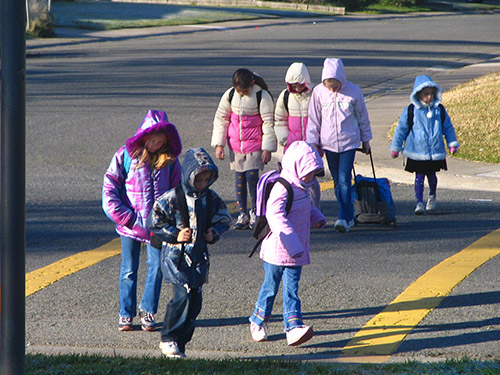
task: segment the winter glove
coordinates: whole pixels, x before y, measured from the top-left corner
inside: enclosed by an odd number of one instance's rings
[[[450,154],[454,155],[452,154],[455,154],[457,151],[457,147],[451,147],[449,148]]]
[[[398,157],[399,156],[399,152],[393,151],[391,151],[391,156],[393,159]]]

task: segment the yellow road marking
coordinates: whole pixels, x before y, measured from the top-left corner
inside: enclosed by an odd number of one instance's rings
[[[91,250],[82,252],[65,258],[39,269],[26,274],[26,297],[50,285],[64,277],[94,265],[108,258],[112,257],[121,253],[121,240],[117,238],[98,248]]]
[[[121,243],[120,238],[116,238],[101,247],[91,250],[81,252],[65,258],[46,266],[26,274],[26,291],[25,296],[27,297],[39,291],[61,279],[69,275],[94,265],[104,260],[117,255],[121,254]],[[235,201],[227,205],[228,209],[231,213],[237,212],[237,205]]]
[[[339,361],[347,361],[348,357],[375,356],[373,362],[382,363],[392,355],[404,339],[413,329],[421,321],[463,280],[479,267],[500,253],[500,228],[478,240],[463,250],[443,261],[428,271],[411,285],[382,311],[367,323],[342,350],[343,359],[339,357]]]

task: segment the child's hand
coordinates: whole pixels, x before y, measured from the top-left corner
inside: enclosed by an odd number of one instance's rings
[[[205,234],[205,239],[208,243],[212,243],[214,238],[212,228],[209,228]]]
[[[224,160],[225,156],[224,147],[222,146],[216,146],[216,150],[215,154],[217,159],[222,160]]]
[[[183,228],[178,234],[177,241],[180,243],[184,242],[188,242],[191,240],[192,230],[189,228]]]
[[[266,150],[263,150],[261,159],[263,164],[267,164],[271,159],[271,152]]]
[[[457,148],[455,147],[451,147],[449,148],[450,154],[453,154],[451,155],[455,154],[457,152]]]
[[[365,142],[362,142],[362,151],[363,153],[369,155],[371,151],[371,147],[369,141]]]
[[[321,229],[325,227],[326,225],[326,220],[325,220],[318,222],[313,225],[315,229]]]
[[[322,147],[323,146],[317,145],[312,145],[315,149],[316,147],[316,149],[321,157],[325,156],[324,155],[324,151]]]
[[[391,153],[391,157],[394,159],[398,157],[399,156],[399,152],[393,151]]]

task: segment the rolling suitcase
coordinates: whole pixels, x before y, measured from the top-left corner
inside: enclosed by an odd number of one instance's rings
[[[370,153],[370,160],[373,174],[373,178],[357,175],[353,166],[354,180],[353,191],[354,219],[357,224],[379,224],[396,226],[395,207],[390,188],[390,184],[388,178],[376,178],[372,154]]]

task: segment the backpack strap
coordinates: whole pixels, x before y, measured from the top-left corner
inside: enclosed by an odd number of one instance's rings
[[[175,189],[176,198],[178,207],[180,214],[181,220],[181,224],[183,228],[189,228],[189,214],[186,200],[184,192],[182,188],[181,184],[178,184]],[[185,250],[185,245],[186,244],[182,243],[181,248],[181,252],[178,260],[177,267],[178,271],[180,269],[184,258]]]
[[[413,103],[411,103],[407,108],[407,120],[409,128],[407,133],[407,137],[411,131],[413,126],[414,120],[414,107],[415,107]]]
[[[212,213],[213,207],[213,200],[212,191],[209,189],[207,189],[206,196],[206,217],[205,226],[206,224],[205,232],[210,228],[212,219],[213,217]]]
[[[285,179],[281,177],[280,177],[275,181],[279,182],[286,188],[287,192],[287,197],[286,206],[285,211],[286,209],[286,215],[290,214],[291,207],[293,203],[294,195],[293,190],[290,183]]]
[[[289,100],[290,92],[287,88],[286,91],[285,90],[283,98],[284,106],[285,108],[287,113],[289,113],[289,106],[288,104]]]
[[[132,159],[126,148],[124,150],[123,156],[123,160],[122,167],[124,174],[125,178],[127,176],[130,169]]]
[[[229,94],[228,98],[230,105],[234,96],[235,90],[234,86],[230,91]]]
[[[440,111],[441,123],[441,125],[442,127],[445,121],[446,116],[446,112],[443,105],[440,103],[438,107],[439,107]]]

